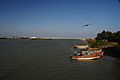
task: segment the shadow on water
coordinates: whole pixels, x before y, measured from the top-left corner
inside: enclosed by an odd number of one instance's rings
[[[105,55],[115,57],[120,59],[120,47],[110,47],[108,48],[104,48],[103,50]]]

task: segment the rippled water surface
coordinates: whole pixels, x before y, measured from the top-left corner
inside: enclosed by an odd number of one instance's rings
[[[27,40],[0,40],[0,80],[120,80],[120,61],[119,59],[107,56],[105,56],[102,58],[97,60],[83,61],[74,61],[70,59],[70,55],[72,54],[74,50],[70,47],[71,45],[79,43],[83,44],[83,42],[78,40],[41,40],[37,41]]]

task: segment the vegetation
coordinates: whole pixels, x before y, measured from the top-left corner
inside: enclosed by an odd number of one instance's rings
[[[96,46],[103,45],[107,45],[107,47],[103,47],[103,49],[105,53],[106,54],[110,56],[112,56],[120,58],[120,31],[114,33],[112,32],[103,30],[103,32],[97,34],[97,35],[96,39],[95,37],[96,41],[91,43],[91,46],[95,47]],[[109,45],[110,45],[110,46],[109,47]]]
[[[89,46],[94,48],[98,47],[96,48],[103,48],[114,47],[119,46],[117,42],[109,42],[105,40],[96,40],[92,41],[88,41]]]
[[[97,37],[94,39],[99,40],[105,40],[109,42],[117,42],[120,46],[120,31],[113,33],[112,32],[103,30],[103,32],[97,34]]]

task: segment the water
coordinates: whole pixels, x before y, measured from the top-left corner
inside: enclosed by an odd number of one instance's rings
[[[120,80],[120,61],[119,59],[107,56],[105,56],[102,58],[97,60],[83,61],[75,61],[71,60],[69,56],[73,53],[74,50],[70,47],[71,45],[79,43],[79,40],[41,40],[37,41],[27,40],[0,40],[0,80]],[[83,43],[81,40],[81,44],[83,44]]]

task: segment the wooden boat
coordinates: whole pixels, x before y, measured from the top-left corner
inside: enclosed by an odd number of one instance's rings
[[[72,47],[79,49],[86,49],[90,46],[88,45],[75,45]]]
[[[87,48],[87,50],[98,52],[101,52],[103,50],[100,48],[89,48],[91,47]]]
[[[86,57],[82,56],[72,56],[72,59],[79,60],[91,60],[100,58],[100,56],[90,56]]]
[[[103,56],[103,52],[104,53],[101,48],[90,48],[90,46],[87,50],[91,51],[96,52],[97,55],[102,56]]]
[[[101,55],[102,57],[104,52],[100,51],[102,52],[97,51],[99,52],[94,51],[84,50],[83,51],[77,52],[75,51],[73,55],[71,57],[72,59],[81,60],[88,60],[97,59],[101,57]]]

